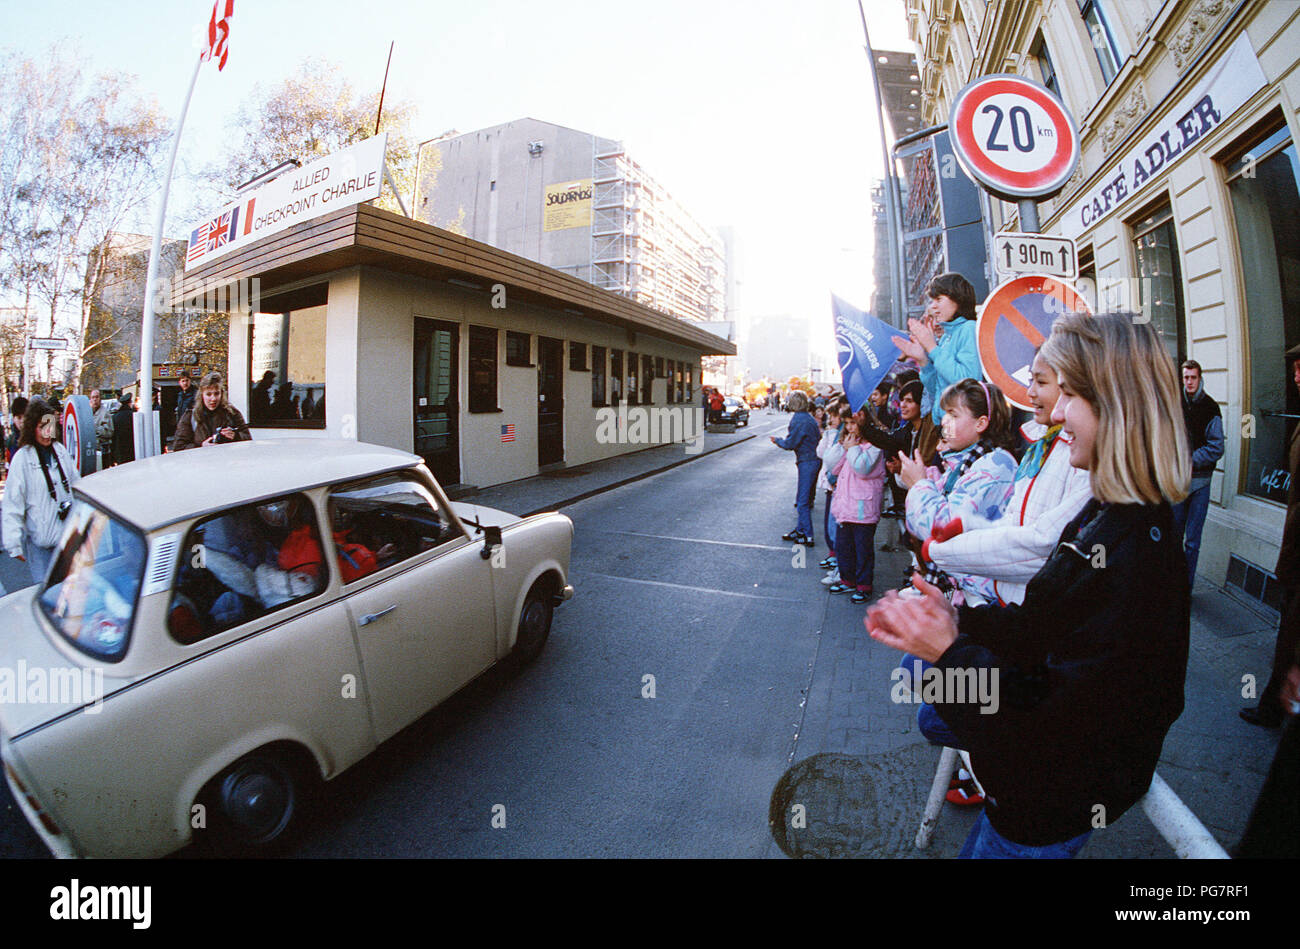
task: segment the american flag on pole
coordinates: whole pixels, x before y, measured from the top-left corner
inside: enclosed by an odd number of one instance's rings
[[[207,45],[200,57],[200,61],[217,60],[219,72],[223,70],[228,57],[228,39],[230,31],[229,19],[233,16],[233,0],[215,0],[207,32]]]
[[[513,442],[515,439],[515,425],[511,424],[503,424],[501,427],[501,443]]]
[[[187,265],[199,259],[234,239],[238,231],[239,207],[235,206],[201,225],[192,231],[188,246],[186,259]]]

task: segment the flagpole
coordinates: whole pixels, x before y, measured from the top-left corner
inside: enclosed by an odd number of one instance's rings
[[[156,219],[148,265],[142,314],[140,387],[137,408],[140,413],[140,426],[143,437],[143,450],[137,453],[137,458],[152,455],[155,435],[152,402],[152,372],[154,341],[154,290],[158,269],[162,234],[164,226],[170,188],[181,134],[197,79],[204,60],[199,57],[187,89],[171,146],[169,160]],[[149,393],[149,401],[141,406],[146,388]]]

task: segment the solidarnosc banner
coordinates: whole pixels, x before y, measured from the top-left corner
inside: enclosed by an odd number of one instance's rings
[[[866,404],[871,393],[889,372],[902,353],[891,341],[891,337],[900,334],[898,330],[879,319],[861,311],[832,294],[832,304],[838,363],[841,373],[844,392],[855,412]]]

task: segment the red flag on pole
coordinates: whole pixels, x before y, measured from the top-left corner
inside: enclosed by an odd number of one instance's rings
[[[223,70],[228,57],[228,39],[230,31],[229,19],[233,14],[233,0],[215,0],[212,14],[208,26],[208,44],[200,56],[202,62],[211,59],[217,61],[219,71]]]

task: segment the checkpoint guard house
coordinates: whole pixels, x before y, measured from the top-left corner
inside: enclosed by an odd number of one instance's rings
[[[702,355],[735,355],[734,345],[691,324],[511,253],[363,203],[342,204],[340,183],[349,175],[366,186],[353,191],[353,202],[378,196],[384,136],[369,140],[381,164],[373,177],[343,152],[304,166],[230,205],[191,234],[191,265],[173,304],[197,297],[248,301],[253,279],[259,282],[255,312],[231,315],[228,384],[230,400],[247,417],[254,436],[349,437],[421,454],[442,485],[488,486],[532,476],[552,467],[571,467],[648,447],[644,438],[625,438],[629,424],[613,439],[599,409],[628,405],[669,409],[658,416],[684,419],[688,436],[696,434],[694,406],[699,405]],[[336,205],[318,216],[285,225],[291,209],[330,186]],[[203,259],[217,230],[229,238],[209,260]],[[674,432],[660,431],[657,444],[682,439]],[[336,163],[323,178],[319,166]]]

